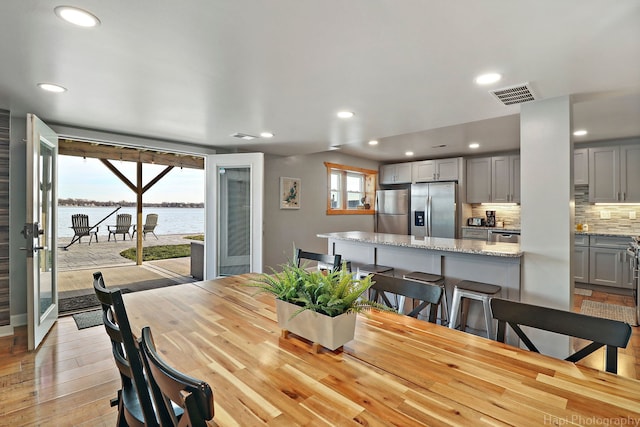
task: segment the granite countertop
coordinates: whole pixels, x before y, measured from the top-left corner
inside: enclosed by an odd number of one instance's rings
[[[347,232],[323,233],[316,235],[319,237],[383,245],[414,248],[448,252],[513,258],[522,257],[523,253],[520,249],[520,245],[516,243],[487,242],[480,240],[437,238],[417,238],[411,235],[402,235],[356,231],[351,231]]]
[[[630,230],[628,231],[599,231],[579,232],[575,232],[576,236],[580,235],[591,236],[598,236],[619,237],[627,237],[631,238],[633,236],[640,236],[640,231],[636,230]]]
[[[500,232],[515,232],[519,233],[520,232],[520,228],[498,227],[476,226],[463,226],[460,228],[464,229],[473,230],[477,229],[482,230],[492,230]]]
[[[575,232],[575,235],[596,236],[623,237],[640,236],[640,230],[630,230],[626,231],[614,230],[594,230],[586,232]],[[500,232],[521,232],[520,228],[500,228],[496,227],[476,226],[462,226],[462,229],[469,229],[492,230]]]

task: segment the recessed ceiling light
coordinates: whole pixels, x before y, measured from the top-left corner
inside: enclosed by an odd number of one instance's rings
[[[377,145],[378,143],[378,141],[376,140],[371,140],[367,143],[370,145]]]
[[[355,113],[348,111],[341,111],[337,113],[337,117],[342,118],[344,119],[353,117],[355,114]]]
[[[67,89],[61,86],[55,84],[47,83],[38,83],[38,85],[37,86],[46,91],[57,93],[61,93],[66,91]]]
[[[79,26],[88,28],[90,27],[94,27],[100,24],[100,20],[94,15],[84,10],[75,7],[67,6],[59,6],[53,9],[58,17],[72,24]]]
[[[587,134],[588,132],[585,130],[578,130],[573,133],[574,136],[583,136]]]
[[[475,149],[479,148],[480,144],[474,142],[469,144],[469,148],[474,149]]]
[[[414,154],[414,152],[412,151],[409,151],[405,152],[405,155],[408,156],[413,156]]]
[[[273,133],[269,132],[261,132],[260,135],[260,137],[265,138],[271,138],[275,135]]]
[[[480,85],[486,85],[494,83],[500,80],[502,76],[500,74],[496,73],[488,73],[486,74],[480,75],[475,78],[475,82]]]

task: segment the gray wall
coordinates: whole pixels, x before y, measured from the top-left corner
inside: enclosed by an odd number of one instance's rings
[[[360,230],[365,231],[373,231],[373,215],[327,215],[327,172],[324,162],[328,162],[377,170],[378,162],[346,155],[334,151],[301,156],[281,157],[265,156],[264,207],[264,247],[263,260],[266,272],[270,271],[268,267],[276,268],[293,255],[293,246],[310,251],[325,253],[327,249],[327,240],[315,236],[319,233]],[[281,176],[301,178],[301,207],[297,210],[279,210],[279,182]]]
[[[11,316],[19,316],[18,320],[12,318],[11,325],[26,324],[27,302],[26,271],[26,253],[18,248],[25,245],[25,239],[20,233],[25,222],[26,214],[26,183],[25,179],[26,159],[26,115],[18,118],[12,115],[10,123],[10,256],[10,310]]]

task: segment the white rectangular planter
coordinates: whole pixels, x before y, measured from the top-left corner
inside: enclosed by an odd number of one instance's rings
[[[291,316],[301,308],[296,305],[276,299],[276,307],[278,324],[281,328],[313,342],[319,344],[328,349],[335,350],[354,338],[356,319],[356,313],[344,314],[334,317],[327,316],[319,313],[308,310],[304,310],[292,318]]]

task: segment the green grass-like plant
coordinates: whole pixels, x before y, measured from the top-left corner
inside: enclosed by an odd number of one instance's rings
[[[181,244],[179,245],[164,245],[144,247],[143,250],[143,261],[147,261],[167,259],[185,257],[189,257],[191,254],[190,244]],[[135,261],[136,259],[136,248],[130,248],[120,252],[120,255],[128,259]]]
[[[273,268],[271,274],[262,274],[258,279],[246,285],[258,288],[258,292],[270,293],[280,300],[294,304],[301,307],[293,316],[305,310],[310,310],[333,317],[346,313],[356,313],[375,308],[388,311],[389,308],[375,302],[359,298],[373,283],[370,275],[362,279],[357,279],[349,272],[344,267],[337,271],[329,271],[309,270],[306,265],[297,266],[296,262],[290,261],[282,266],[282,272],[276,272]]]

